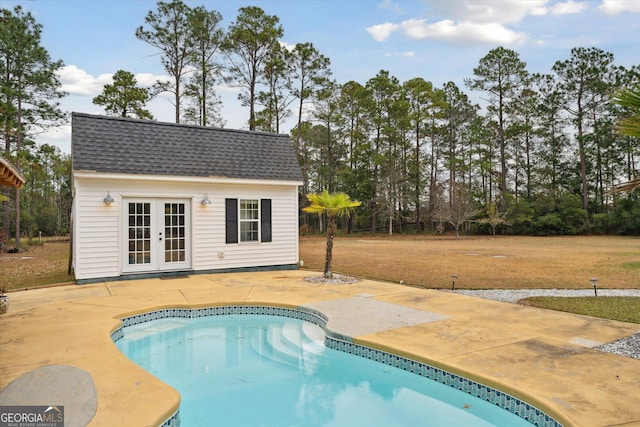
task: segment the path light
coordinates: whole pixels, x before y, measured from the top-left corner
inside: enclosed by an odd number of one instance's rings
[[[451,275],[452,284],[451,289],[452,290],[456,289],[455,288],[455,282],[458,277],[457,275]]]
[[[591,282],[591,283],[593,287],[596,298],[597,296],[597,285],[599,280],[596,278],[592,278],[588,280]]]

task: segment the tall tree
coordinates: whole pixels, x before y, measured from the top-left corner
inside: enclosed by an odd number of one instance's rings
[[[20,160],[23,140],[31,133],[41,130],[45,127],[59,125],[64,121],[64,115],[60,109],[58,100],[66,94],[60,90],[61,86],[56,74],[63,65],[62,61],[52,61],[48,52],[41,44],[42,25],[38,24],[30,13],[25,13],[19,5],[12,10],[0,9],[0,112],[0,118],[7,157],[12,158],[11,154],[15,152],[15,165],[20,171]],[[20,246],[20,191],[16,190],[15,204],[16,218],[15,228],[16,246]],[[4,216],[4,229],[8,236],[9,220],[8,210],[5,205]]]
[[[189,18],[191,10],[187,5],[180,0],[173,0],[169,2],[158,1],[157,6],[157,12],[149,11],[145,19],[146,29],[144,25],[137,28],[135,34],[137,38],[147,43],[158,50],[161,55],[161,62],[165,70],[171,77],[173,81],[158,81],[155,85],[156,92],[169,92],[174,95],[175,117],[175,122],[180,124],[181,108],[181,100],[183,96],[182,86],[192,58],[194,42],[192,27]]]
[[[562,61],[557,61],[552,68],[556,78],[556,89],[558,93],[558,100],[562,109],[567,113],[576,129],[576,138],[578,146],[582,200],[582,205],[587,221],[589,217],[589,183],[587,177],[587,134],[592,113],[609,100],[608,94],[612,88],[613,70],[613,54],[597,48],[573,48],[569,59]]]
[[[248,106],[250,110],[249,119],[249,130],[256,130],[256,114],[255,109],[258,91],[257,85],[263,75],[263,66],[268,57],[270,51],[274,49],[283,34],[283,30],[276,15],[267,15],[260,7],[250,6],[240,8],[236,21],[231,24],[222,46],[229,63],[227,81],[247,91],[240,94],[239,98],[244,106]]]
[[[269,132],[280,133],[280,127],[282,122],[292,114],[289,105],[295,100],[288,89],[288,84],[290,80],[290,54],[287,49],[279,44],[276,44],[272,50],[270,51],[263,67],[264,81],[267,87],[267,91],[260,91],[257,98],[257,102],[265,107],[262,110],[256,113],[256,128]]]
[[[343,117],[340,113],[339,106],[339,87],[336,82],[332,81],[326,81],[324,87],[319,91],[315,110],[313,116],[321,125],[325,132],[324,138],[319,141],[322,144],[318,147],[320,154],[320,162],[318,166],[321,172],[320,176],[321,180],[320,184],[320,188],[326,189],[330,192],[336,191],[336,180],[338,173],[340,159],[344,159],[341,141],[339,134],[342,124]]]
[[[464,171],[469,167],[465,164],[466,156],[464,156],[465,147],[465,143],[469,139],[469,127],[472,123],[477,112],[478,106],[471,103],[467,95],[460,90],[453,82],[449,82],[444,86],[443,93],[445,102],[445,106],[443,110],[442,131],[442,140],[443,142],[440,155],[449,173],[448,179],[449,199],[450,203],[454,202],[456,198],[454,194],[459,184],[464,184]],[[433,180],[437,179],[436,175]]]
[[[498,125],[499,147],[501,169],[499,186],[502,194],[501,206],[504,207],[504,196],[507,191],[507,160],[505,131],[507,126],[506,107],[508,102],[517,95],[527,75],[526,64],[519,59],[519,55],[514,51],[503,47],[499,47],[492,50],[480,60],[478,67],[474,68],[475,79],[466,79],[465,82],[470,89],[488,92],[489,111],[496,116]]]
[[[327,216],[327,238],[325,262],[323,275],[327,279],[333,278],[332,267],[332,253],[335,230],[335,221],[336,217],[349,216],[353,210],[361,204],[360,202],[351,200],[349,196],[344,193],[339,193],[331,194],[326,190],[321,193],[315,194],[308,194],[307,198],[310,204],[303,209],[308,213],[314,213]]]
[[[137,81],[134,75],[130,72],[122,70],[118,70],[113,76],[113,84],[106,84],[100,94],[93,98],[93,103],[104,107],[108,114],[124,117],[134,117],[144,119],[153,119],[151,112],[144,108],[151,98],[148,88],[137,87]]]
[[[369,111],[366,113],[369,115],[372,125],[372,147],[373,151],[372,180],[371,194],[369,198],[369,202],[371,225],[371,233],[375,233],[377,229],[378,216],[379,212],[379,196],[383,189],[382,182],[384,180],[382,174],[382,165],[386,163],[385,156],[385,146],[388,142],[388,137],[391,130],[388,125],[391,108],[396,93],[400,87],[399,81],[396,77],[390,76],[388,71],[382,69],[376,76],[367,81],[365,87],[370,96],[370,100],[367,104]]]
[[[193,67],[194,71],[186,88],[185,94],[194,101],[193,106],[185,109],[185,115],[190,120],[201,126],[207,126],[211,123],[218,126],[223,124],[219,111],[220,103],[214,89],[215,82],[221,77],[221,65],[217,61],[217,56],[220,52],[221,45],[224,37],[224,33],[220,26],[222,15],[216,11],[208,11],[202,6],[198,6],[189,11],[188,20],[192,49],[188,64]]]
[[[291,52],[290,59],[290,63],[291,77],[289,81],[289,88],[294,97],[299,100],[298,104],[297,121],[299,127],[302,122],[304,105],[323,85],[325,80],[329,78],[331,73],[330,68],[330,60],[319,52],[311,43],[298,43]],[[301,140],[299,134],[296,134],[294,147],[298,156],[299,154]]]
[[[423,147],[426,139],[430,121],[437,113],[442,106],[442,98],[437,96],[432,84],[421,78],[415,78],[404,82],[403,87],[407,98],[409,109],[409,117],[413,130],[413,140],[414,140],[412,160],[411,164],[409,168],[408,178],[411,182],[413,193],[413,202],[415,210],[415,220],[421,230],[424,230],[421,211],[421,202],[424,192],[425,181],[423,178],[426,168],[424,167],[426,154]]]

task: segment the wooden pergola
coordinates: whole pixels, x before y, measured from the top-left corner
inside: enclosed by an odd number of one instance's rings
[[[16,188],[20,189],[25,182],[24,177],[20,174],[10,162],[0,155],[0,186],[7,186]]]
[[[636,178],[627,182],[619,184],[613,188],[613,192],[616,193],[614,192],[630,191],[640,187],[640,178]]]

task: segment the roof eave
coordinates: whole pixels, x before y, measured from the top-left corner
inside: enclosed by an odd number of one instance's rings
[[[16,188],[21,188],[25,182],[24,178],[15,168],[11,163],[2,156],[0,156],[0,185],[4,186],[8,186]]]
[[[165,176],[153,175],[114,173],[108,173],[85,170],[74,170],[73,175],[74,179],[100,179],[117,180],[138,181],[142,182],[146,181],[167,182],[195,183],[214,184],[233,184],[256,185],[298,186],[301,186],[304,182],[296,180],[257,179],[233,178],[218,176],[200,177],[202,176],[173,176],[167,175]]]

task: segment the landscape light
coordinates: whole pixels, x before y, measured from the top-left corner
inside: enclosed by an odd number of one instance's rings
[[[596,278],[592,278],[588,280],[591,282],[591,283],[593,287],[596,298],[597,296],[597,285],[599,280]]]
[[[456,289],[455,288],[455,280],[459,277],[456,275],[451,275],[452,284],[451,289],[452,290]]]

